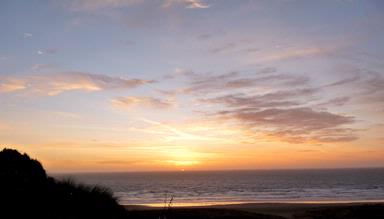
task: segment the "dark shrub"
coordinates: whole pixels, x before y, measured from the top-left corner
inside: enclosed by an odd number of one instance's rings
[[[10,149],[3,149],[0,153],[0,218],[50,218],[54,219],[58,218],[63,219],[91,218],[95,219],[102,218],[122,218],[126,217],[126,213],[123,207],[119,205],[109,190],[103,187],[82,185],[69,180],[60,181],[48,176],[40,163],[36,160],[32,159],[26,154],[20,154],[18,151]]]

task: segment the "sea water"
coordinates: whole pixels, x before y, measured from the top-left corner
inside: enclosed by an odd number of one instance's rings
[[[384,200],[384,167],[375,169],[338,169],[316,170],[263,170],[241,171],[217,171],[153,172],[131,173],[92,173],[58,174],[54,177],[61,178],[71,178],[81,183],[101,185],[110,188],[121,204],[128,205],[134,204],[145,205],[163,205],[164,201],[173,197],[173,205],[199,205],[260,202],[340,202],[377,201]]]

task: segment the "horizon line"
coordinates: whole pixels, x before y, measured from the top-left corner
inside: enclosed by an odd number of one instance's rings
[[[317,168],[274,168],[266,169],[268,168],[258,169],[219,169],[197,170],[156,170],[134,171],[128,171],[130,170],[124,171],[45,171],[49,174],[86,174],[105,173],[109,174],[128,173],[173,173],[196,172],[235,172],[258,171],[291,171],[320,170],[347,170],[380,169],[384,169],[384,166],[374,166],[370,167],[339,167]]]

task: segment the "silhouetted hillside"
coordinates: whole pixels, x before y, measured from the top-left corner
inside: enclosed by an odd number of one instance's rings
[[[0,153],[0,218],[50,218],[54,219],[58,218],[62,219],[89,218],[126,218],[126,211],[117,202],[108,189],[96,186],[88,186],[75,183],[71,181],[60,181],[48,176],[40,163],[36,160],[32,159],[26,154],[20,154],[18,151],[10,149],[3,149]]]

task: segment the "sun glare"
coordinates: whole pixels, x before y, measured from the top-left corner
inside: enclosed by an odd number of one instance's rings
[[[166,163],[176,166],[194,166],[200,164],[201,162],[199,158],[202,156],[200,153],[192,151],[186,148],[176,148],[178,149],[174,149],[168,150],[165,152],[168,156],[169,159],[166,160]]]

